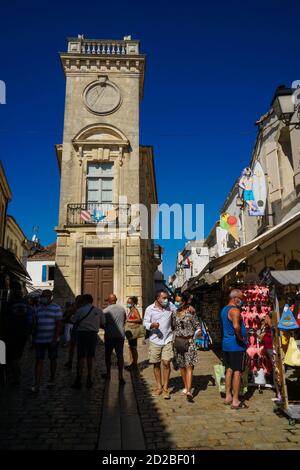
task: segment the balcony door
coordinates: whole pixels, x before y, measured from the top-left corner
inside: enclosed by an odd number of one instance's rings
[[[88,163],[87,184],[87,195],[86,200],[88,209],[100,209],[105,211],[112,209],[113,195],[113,163]]]

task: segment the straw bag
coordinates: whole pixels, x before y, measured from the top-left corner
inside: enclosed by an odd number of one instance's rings
[[[128,322],[128,320],[125,324],[125,334],[126,338],[130,341],[131,340],[140,338],[144,338],[146,334],[146,330],[144,326],[140,323]]]

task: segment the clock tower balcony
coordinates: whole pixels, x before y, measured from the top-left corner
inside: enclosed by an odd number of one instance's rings
[[[67,205],[67,221],[66,225],[70,227],[81,226],[91,226],[99,224],[105,227],[129,227],[131,219],[131,208],[130,204],[100,203],[94,203],[89,202],[85,203],[73,203]]]

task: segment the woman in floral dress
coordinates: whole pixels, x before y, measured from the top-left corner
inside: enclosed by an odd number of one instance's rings
[[[178,311],[174,311],[172,319],[173,320],[174,340],[174,360],[176,365],[180,370],[180,371],[184,386],[182,393],[185,394],[188,401],[193,402],[193,396],[191,392],[193,373],[194,366],[197,361],[197,352],[194,341],[194,336],[201,336],[201,326],[197,316],[189,311],[188,298],[184,293],[176,294],[175,305]]]

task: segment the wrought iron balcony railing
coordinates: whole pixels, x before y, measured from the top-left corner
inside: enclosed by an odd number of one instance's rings
[[[67,209],[67,226],[92,225],[101,224],[111,226],[128,226],[130,222],[130,204],[97,203],[78,203],[76,204],[68,204]]]

